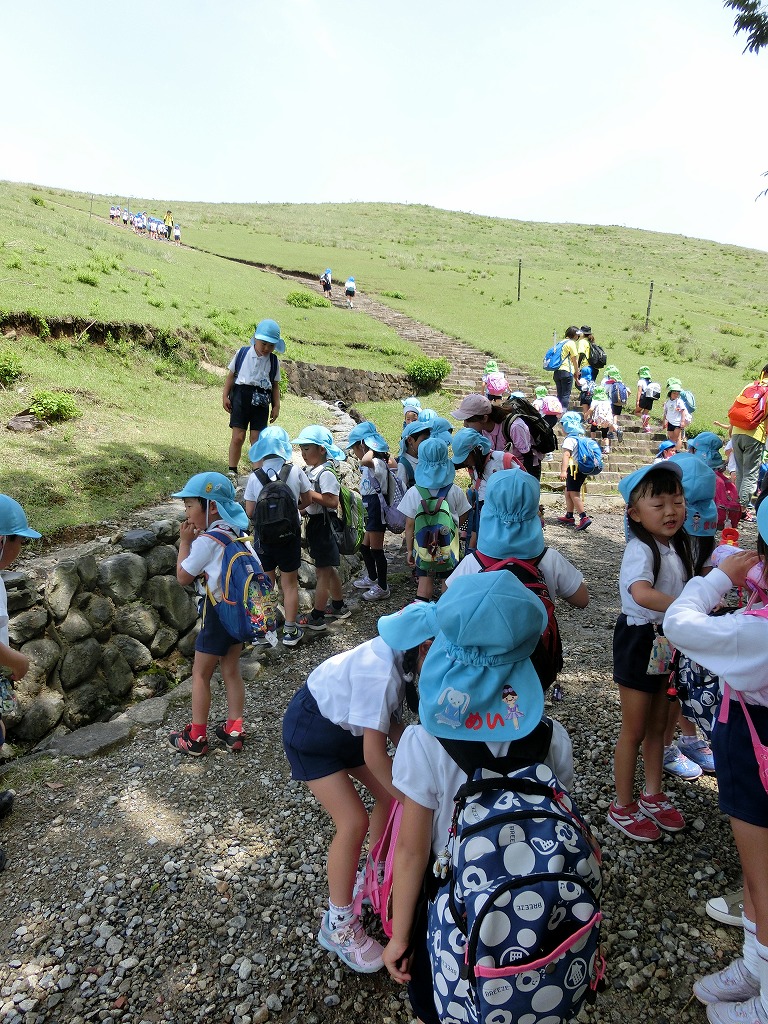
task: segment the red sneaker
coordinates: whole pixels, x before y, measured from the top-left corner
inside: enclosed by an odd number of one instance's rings
[[[637,800],[624,807],[620,806],[613,801],[610,805],[606,821],[634,840],[644,842],[656,841],[661,838],[661,832],[654,822],[647,817],[640,809]]]
[[[667,795],[663,792],[651,795],[643,793],[639,800],[639,807],[641,812],[653,821],[663,830],[669,832],[677,832],[683,830],[686,825],[684,817],[674,806]]]

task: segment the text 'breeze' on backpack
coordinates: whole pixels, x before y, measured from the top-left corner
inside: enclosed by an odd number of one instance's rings
[[[285,463],[281,469],[279,475],[261,468],[254,472],[262,487],[255,503],[252,519],[253,526],[261,544],[271,546],[294,542],[301,536],[301,523],[295,496],[287,482],[293,467],[291,463]]]
[[[428,946],[433,973],[435,1005],[441,1021],[472,1021],[481,1024],[522,1021],[532,1024],[573,1021],[586,1000],[594,1001],[606,968],[599,946],[601,880],[601,853],[591,830],[551,769],[544,763],[551,741],[553,723],[545,718],[528,738],[510,744],[508,755],[495,759],[483,743],[440,740],[449,755],[469,776],[456,795],[453,820],[447,849],[435,862],[434,873],[443,876],[450,864],[450,880],[428,904]]]
[[[475,552],[475,557],[482,567],[482,571],[494,571],[505,569],[512,572],[521,583],[541,600],[547,613],[547,626],[530,658],[545,692],[552,684],[564,665],[562,642],[553,602],[539,565],[547,550],[546,546],[539,556],[531,560],[525,560],[512,557],[500,560]]]
[[[277,644],[276,626],[277,601],[272,582],[264,571],[258,558],[252,549],[246,537],[237,537],[218,530],[211,530],[204,533],[224,548],[220,576],[221,600],[216,602],[209,587],[207,594],[223,627],[235,640],[252,644],[267,642],[271,647]]]
[[[603,468],[602,452],[597,442],[590,438],[578,437],[576,447],[572,454],[572,460],[577,470],[585,476],[595,476],[602,472]]]
[[[451,485],[438,489],[437,495],[433,497],[428,489],[417,486],[421,501],[414,520],[414,559],[416,567],[428,573],[446,573],[451,571],[459,564],[459,531],[451,513],[447,498]]]
[[[514,421],[519,418],[525,423],[530,432],[532,449],[541,454],[549,454],[557,449],[557,440],[552,426],[548,423],[534,406],[524,398],[510,396],[503,404],[499,410],[492,410],[492,416],[503,414],[502,433],[507,443],[511,444],[511,432]]]
[[[338,510],[332,514],[328,509],[324,509],[324,513],[337,545],[340,554],[350,555],[356,553],[360,549],[365,531],[365,510],[361,497],[342,483],[339,475],[331,463],[327,463],[321,468],[332,473],[336,478],[340,486]]]

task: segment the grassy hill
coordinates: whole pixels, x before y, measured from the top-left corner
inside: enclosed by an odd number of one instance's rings
[[[630,383],[639,364],[648,363],[656,380],[678,373],[697,397],[696,428],[723,418],[734,393],[768,358],[768,254],[694,239],[613,227],[529,223],[448,212],[427,207],[374,204],[312,205],[259,205],[180,203],[166,199],[132,199],[130,207],[161,215],[170,207],[182,228],[182,240],[200,252],[139,238],[90,214],[106,217],[111,202],[125,203],[125,197],[101,197],[8,183],[0,185],[2,312],[33,310],[41,316],[68,315],[110,322],[127,321],[182,335],[176,352],[99,351],[104,377],[81,386],[98,397],[87,412],[105,445],[123,442],[104,410],[127,397],[124,381],[141,379],[145,394],[131,394],[130,415],[136,419],[136,438],[148,438],[163,409],[168,417],[161,434],[194,460],[218,458],[228,432],[220,404],[220,387],[194,371],[200,342],[211,361],[223,363],[261,316],[275,316],[289,340],[289,355],[318,362],[370,368],[402,367],[414,350],[389,329],[354,311],[327,308],[296,309],[285,302],[296,284],[219,257],[242,259],[315,275],[330,265],[337,281],[353,273],[362,289],[385,303],[518,367],[538,369],[554,329],[561,336],[568,323],[588,323]],[[72,386],[98,363],[86,343],[80,356],[68,349],[59,356],[30,339],[28,389],[60,379]],[[34,437],[18,439],[20,470],[41,445]],[[0,393],[0,416],[18,410],[19,400]],[[165,483],[160,479],[128,500],[146,500]],[[650,281],[655,283],[649,330],[645,323]],[[197,429],[190,428],[188,411],[193,393]],[[79,426],[70,429],[73,444],[83,441]],[[519,260],[523,260],[520,302],[517,296]],[[99,514],[86,502],[82,515]]]

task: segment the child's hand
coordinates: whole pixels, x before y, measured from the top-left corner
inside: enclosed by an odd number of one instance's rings
[[[739,587],[744,586],[747,574],[752,567],[759,561],[759,555],[753,551],[742,551],[729,556],[721,561],[718,566],[731,580],[734,586]]]
[[[189,521],[184,521],[180,526],[180,534],[181,542],[189,546],[199,533],[198,529]]]
[[[232,407],[231,404],[231,400],[229,395],[223,396],[222,404],[225,411],[230,412]]]
[[[393,938],[385,948],[382,957],[385,966],[393,979],[401,985],[408,983],[411,979],[410,968],[412,955],[407,955],[408,944]]]
[[[413,552],[409,552],[406,557],[407,563],[411,568],[415,567],[415,560]]]

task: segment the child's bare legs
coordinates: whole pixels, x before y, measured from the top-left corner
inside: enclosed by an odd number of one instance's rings
[[[678,726],[683,737],[694,739],[698,738],[696,727],[693,722],[682,716],[682,709],[677,701],[669,702],[669,716],[664,738],[665,746],[669,746],[673,743]]]
[[[417,598],[427,601],[431,601],[433,594],[433,581],[431,576],[419,576],[417,584]]]
[[[617,802],[620,806],[626,806],[634,801],[634,780],[637,760],[641,747],[645,766],[646,792],[652,795],[661,791],[664,731],[668,715],[666,694],[663,690],[656,694],[650,694],[619,685],[622,719],[621,727],[614,754],[614,774]]]
[[[286,622],[295,622],[298,611],[298,570],[290,572],[285,572],[281,571],[280,580],[280,584],[283,596],[283,604]]]
[[[369,825],[368,813],[349,775],[344,770],[323,778],[307,782],[307,786],[332,819],[335,830],[327,855],[327,870],[330,900],[337,907],[343,908],[351,905],[354,885],[362,848]]]
[[[220,662],[221,674],[226,687],[228,718],[234,720],[241,719],[243,715],[245,691],[239,663],[243,645],[239,643],[232,646],[225,656],[195,652],[192,676],[192,721],[194,725],[206,727],[210,711],[211,697],[211,678],[216,667]]]
[[[739,855],[744,877],[744,913],[748,920],[755,922],[757,927],[757,940],[764,945],[768,945],[768,830],[731,817],[731,824]]]
[[[246,429],[233,427],[231,430],[231,439],[229,449],[229,459],[228,466],[234,469],[238,467],[246,435]],[[258,439],[260,434],[260,430],[251,430],[249,439],[251,445],[255,444]]]
[[[341,582],[337,569],[331,566],[326,567],[316,567],[317,584],[315,594],[315,609],[319,612],[324,612],[328,602],[329,594],[332,601],[343,601],[343,594]]]
[[[375,799],[375,803],[370,815],[368,835],[368,842],[369,850],[373,848],[381,837],[388,820],[392,797],[388,790],[380,783],[370,769],[366,765],[352,771],[351,774],[362,783]]]
[[[645,780],[645,792],[651,796],[662,792],[663,755],[664,751],[664,732],[667,724],[668,714],[668,701],[664,686],[657,693],[652,695],[646,725],[646,731],[642,746]]]
[[[668,440],[672,441],[675,445],[676,450],[678,451],[682,450],[681,427],[676,428],[668,427],[667,432]]]
[[[580,516],[586,513],[581,491],[572,491],[566,490],[565,494],[566,502],[566,512],[572,514],[576,511]]]
[[[245,687],[240,668],[240,657],[242,653],[242,644],[237,644],[232,646],[220,662],[220,670],[225,687],[227,702],[227,718],[233,721],[242,720],[244,711]]]

